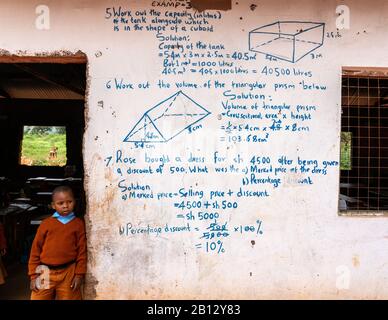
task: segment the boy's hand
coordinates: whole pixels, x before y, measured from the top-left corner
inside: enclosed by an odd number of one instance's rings
[[[38,290],[36,282],[37,278],[33,279],[31,279],[30,282],[30,289],[35,292],[39,291]]]
[[[73,280],[71,285],[72,291],[74,291],[80,288],[83,283],[84,277],[79,275],[76,275]]]
[[[3,250],[2,248],[0,252],[1,256],[4,256],[5,255],[7,251],[6,248],[3,248]]]

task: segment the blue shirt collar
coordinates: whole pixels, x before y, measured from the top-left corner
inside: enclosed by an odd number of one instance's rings
[[[57,212],[56,212],[51,216],[58,219],[61,223],[66,224],[71,221],[75,218],[75,216],[74,212],[72,212],[66,216],[62,216]]]

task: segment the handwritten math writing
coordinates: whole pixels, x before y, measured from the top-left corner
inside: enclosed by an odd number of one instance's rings
[[[290,139],[308,139],[317,132],[318,120],[326,111],[321,102],[331,89],[319,75],[316,66],[326,59],[321,51],[324,45],[325,23],[304,21],[278,21],[240,32],[239,37],[244,36],[244,41],[226,39],[223,26],[230,21],[218,10],[192,11],[189,1],[153,1],[147,9],[136,6],[113,6],[105,8],[104,17],[111,32],[130,38],[148,37],[153,43],[146,47],[153,59],[153,76],[149,76],[147,65],[142,75],[110,74],[100,82],[103,91],[131,100],[136,94],[146,92],[150,102],[141,106],[136,98],[132,109],[138,113],[120,138],[122,144],[105,156],[104,165],[115,177],[114,189],[122,207],[135,203],[148,203],[167,211],[172,215],[161,223],[146,223],[129,218],[120,224],[118,231],[121,237],[172,237],[191,234],[195,239],[194,247],[202,252],[215,255],[227,253],[231,239],[250,236],[259,239],[266,234],[265,228],[268,203],[288,188],[311,188],[338,169],[338,160],[319,156],[309,156],[297,150],[279,151],[276,147]],[[248,204],[255,203],[255,217],[243,218]],[[181,143],[186,140],[207,142],[199,147]]]

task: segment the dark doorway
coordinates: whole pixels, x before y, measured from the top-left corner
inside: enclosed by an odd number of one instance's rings
[[[77,201],[76,215],[83,216],[85,212],[83,181],[84,176],[82,148],[85,122],[84,113],[86,78],[86,56],[81,53],[69,56],[39,57],[24,57],[4,56],[0,58],[0,221],[3,225],[7,242],[7,253],[1,258],[8,274],[5,284],[0,285],[0,299],[29,299],[29,280],[27,276],[27,266],[31,244],[37,229],[42,220],[51,215],[53,211],[50,206],[52,190],[59,185],[69,185],[73,188]]]

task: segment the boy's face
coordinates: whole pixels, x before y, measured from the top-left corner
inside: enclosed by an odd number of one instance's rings
[[[58,192],[54,194],[52,204],[52,208],[56,210],[61,216],[66,216],[72,212],[73,212],[75,204],[75,201],[73,195],[69,192]]]

